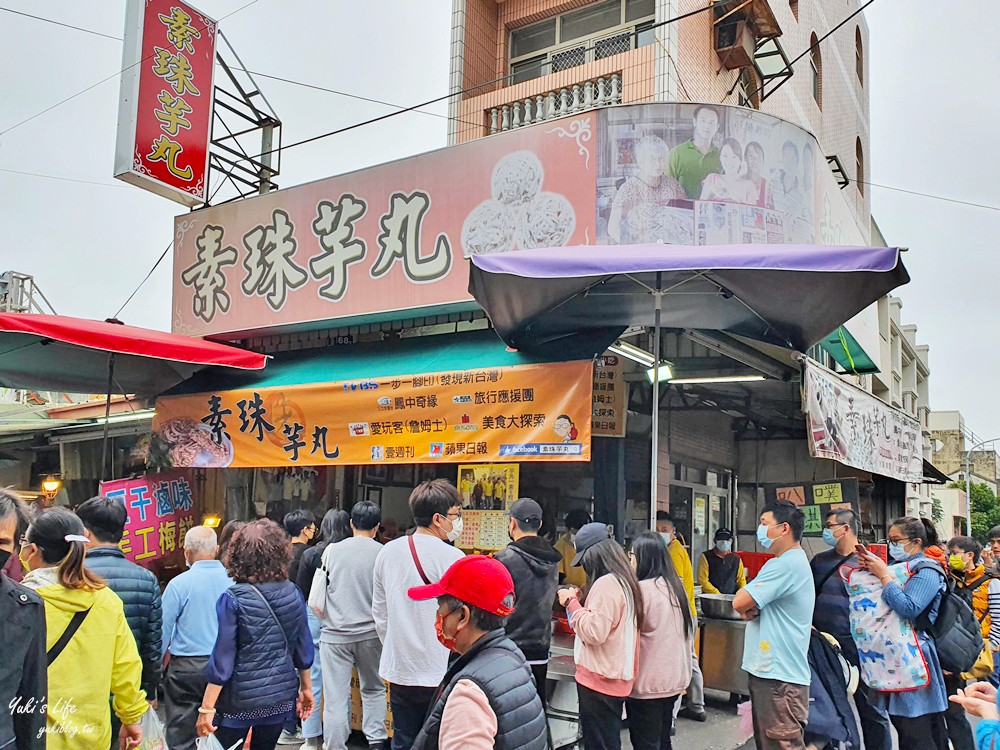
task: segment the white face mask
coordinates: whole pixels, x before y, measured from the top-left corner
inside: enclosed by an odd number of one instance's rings
[[[575,544],[576,537],[576,533],[570,533],[569,536],[569,541],[571,544]]]
[[[447,532],[447,538],[449,542],[454,542],[461,536],[464,528],[463,517],[458,517],[460,518],[452,520],[453,527],[451,531]]]

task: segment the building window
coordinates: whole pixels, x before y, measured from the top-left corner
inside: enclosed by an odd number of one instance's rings
[[[822,58],[817,36],[814,32],[810,38],[810,59],[812,91],[813,96],[818,106],[822,109]]]
[[[860,194],[864,196],[865,188],[864,154],[860,136],[856,140],[856,184]]]
[[[757,77],[752,67],[743,67],[740,72],[737,90],[738,101],[740,106],[758,109],[760,108],[760,85]]]
[[[789,5],[793,15],[797,22],[799,16],[799,5],[798,0],[789,0]]]
[[[512,30],[510,34],[510,76],[512,85],[651,44],[655,39],[655,0],[604,0],[522,28]]]
[[[864,84],[864,62],[863,41],[860,27],[856,27],[856,71],[859,81],[863,87]]]

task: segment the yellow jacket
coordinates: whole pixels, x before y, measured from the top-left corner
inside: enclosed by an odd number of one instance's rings
[[[981,618],[980,624],[983,637],[988,638],[991,625],[991,618],[988,613],[989,603],[989,580],[985,580],[972,592],[972,607],[977,620]],[[986,575],[984,566],[980,564],[970,571],[965,572],[964,577],[957,580],[957,588],[965,588],[969,585],[981,579]]]
[[[707,555],[715,553],[711,550],[709,550],[700,555],[699,562],[697,579],[703,593],[717,594],[721,593],[716,587],[712,585],[709,579],[709,567]],[[741,559],[738,565],[736,580],[737,588],[743,588],[747,584],[745,568]]]
[[[675,538],[668,544],[668,550],[676,572],[681,579],[688,597],[692,617],[696,617],[696,611],[694,589],[694,579],[692,562],[685,547]]]
[[[135,641],[126,621],[121,599],[108,587],[92,591],[66,588],[59,583],[56,568],[41,568],[27,574],[22,584],[35,590],[44,600],[47,634],[45,647],[49,650],[62,635],[75,613],[90,608],[90,612],[64,650],[48,668],[46,750],[107,750],[111,741],[111,725],[108,698],[111,694],[115,713],[124,724],[137,723],[148,708],[145,692],[140,687],[142,667]]]
[[[555,543],[554,548],[562,555],[562,559],[559,564],[558,573],[564,577],[566,585],[567,584],[576,586],[582,590],[586,588],[586,574],[582,566],[574,567],[571,564],[576,554],[574,544],[570,542],[567,535],[562,535]]]

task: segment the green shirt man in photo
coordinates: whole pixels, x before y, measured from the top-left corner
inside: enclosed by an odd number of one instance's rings
[[[680,183],[689,199],[696,200],[701,197],[702,182],[708,174],[721,173],[720,150],[713,143],[719,124],[719,115],[712,107],[698,106],[694,113],[694,132],[692,138],[673,149],[670,154],[667,174],[675,179]]]

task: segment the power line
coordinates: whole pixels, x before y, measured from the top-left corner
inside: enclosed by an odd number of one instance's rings
[[[5,168],[0,168],[0,172],[2,172],[39,178],[62,181],[106,187],[123,188],[129,187],[127,185],[119,183],[112,183],[92,181],[53,175],[42,174]]]
[[[0,131],[0,136],[4,135],[82,95],[102,84],[117,77],[123,73],[153,58],[154,54],[130,65],[103,79],[23,120]],[[217,19],[217,23],[255,4],[259,0],[251,0],[250,2]],[[202,31],[207,27],[201,27],[198,31]]]
[[[125,308],[132,300],[146,282],[152,275],[168,253],[173,245],[173,240],[171,240],[155,263],[143,279],[137,286],[117,311],[112,317],[117,318]]]
[[[71,29],[117,41],[122,41],[121,37],[114,36],[82,27],[80,27],[43,17],[30,14],[4,7],[0,7],[0,11],[3,11],[17,15],[52,24]]]
[[[851,182],[902,193],[915,196],[947,202],[965,206],[978,208],[995,211],[1000,211],[1000,206],[979,203],[938,195],[865,181],[847,178]]]

